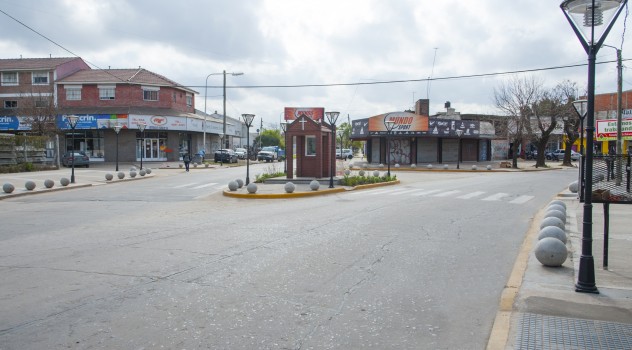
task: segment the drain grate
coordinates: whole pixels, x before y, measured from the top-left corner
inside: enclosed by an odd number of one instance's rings
[[[632,324],[610,322],[551,316],[536,314],[526,313],[521,316],[515,348],[519,350],[536,349],[548,350],[619,349],[632,349]]]

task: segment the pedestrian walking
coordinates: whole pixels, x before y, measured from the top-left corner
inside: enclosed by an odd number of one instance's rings
[[[186,152],[183,156],[183,161],[185,165],[186,172],[189,172],[189,167],[191,159],[190,155],[187,153]]]

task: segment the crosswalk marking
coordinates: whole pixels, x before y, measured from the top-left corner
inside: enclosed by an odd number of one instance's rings
[[[188,186],[190,186],[198,184],[196,183],[188,183],[186,184],[179,185],[177,186],[172,187],[177,189],[178,188],[190,187]]]
[[[458,190],[451,190],[453,191],[448,191],[432,195],[435,197],[447,197],[453,195],[457,193],[458,193],[462,192]]]
[[[404,188],[405,189],[398,189],[392,190],[394,189],[385,190],[382,192],[375,192],[370,194],[370,195],[385,194],[391,194],[389,195],[399,194],[404,192],[408,190]]]
[[[509,194],[505,193],[497,193],[495,194],[490,196],[482,199],[480,200],[487,201],[499,201],[503,198],[509,196]]]
[[[480,196],[481,195],[487,193],[482,191],[477,191],[475,192],[474,192],[457,197],[457,198],[462,199],[469,199]]]
[[[522,195],[511,201],[508,203],[515,204],[521,204],[525,203],[534,198],[534,196],[526,195]]]
[[[355,192],[350,195],[357,195],[364,194],[362,195],[376,194],[385,192],[390,191],[392,191],[392,189],[372,189],[374,190],[360,191],[353,191]]]
[[[409,190],[405,190],[398,192],[389,193],[389,195],[398,195],[407,193],[416,192],[420,190],[421,189],[407,189]]]
[[[193,189],[199,189],[212,186],[218,184],[216,183],[207,183],[209,184],[198,185],[200,186],[193,187]]]
[[[443,190],[425,190],[427,191],[423,191],[412,194],[414,196],[422,196],[426,195],[431,194],[442,191]]]

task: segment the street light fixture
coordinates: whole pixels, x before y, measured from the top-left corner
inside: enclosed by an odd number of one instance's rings
[[[459,129],[458,129],[454,131],[456,133],[458,137],[457,156],[457,169],[460,169],[461,148],[461,138],[463,134],[463,130]]]
[[[75,151],[74,147],[75,141],[74,135],[75,137],[75,129],[79,118],[75,115],[69,115],[71,116],[67,116],[67,119],[72,131],[72,135],[71,160],[72,158],[71,165],[72,168],[71,173],[71,183],[75,183],[75,176],[74,172],[75,168],[75,160],[74,162],[75,156]]]
[[[594,293],[599,293],[595,281],[594,260],[592,254],[592,194],[594,139],[595,124],[594,111],[595,89],[595,67],[596,55],[621,11],[626,4],[628,0],[566,0],[561,3],[560,7],[586,52],[588,56],[588,68],[587,101],[586,114],[587,118],[586,135],[586,150],[584,196],[582,243],[582,252],[579,264],[578,280],[575,286],[577,292]]]
[[[116,170],[118,173],[119,169],[119,134],[122,127],[119,123],[116,123],[114,127],[113,128],[116,134]]]
[[[204,114],[203,137],[203,145],[205,153],[206,151],[206,133],[207,111],[207,101],[208,79],[209,77],[215,75],[224,75],[223,82],[223,133],[226,134],[226,74],[231,74],[229,75],[236,76],[245,74],[241,72],[235,72],[227,73],[225,70],[221,73],[211,73],[207,75],[205,85],[205,99],[204,110],[205,116]],[[224,148],[223,146],[219,148]]]
[[[333,179],[334,174],[335,170],[335,146],[336,142],[335,138],[336,136],[336,124],[338,117],[340,113],[333,111],[331,112],[325,112],[326,118],[327,116],[327,121],[330,125],[332,129],[331,155],[331,159],[330,176],[329,188],[334,188]]]
[[[242,117],[247,127],[247,145],[246,150],[247,170],[245,183],[247,186],[250,182],[249,177],[249,165],[250,151],[249,134],[249,130],[252,125],[255,115],[253,114],[242,114]]]
[[[387,137],[386,141],[387,147],[387,176],[390,180],[391,173],[390,172],[390,165],[391,161],[390,156],[390,135],[395,126],[395,122],[393,119],[389,118],[388,120],[385,119],[384,123],[387,130]]]
[[[288,124],[286,121],[282,121],[280,124],[282,130],[284,134],[285,150],[285,163],[284,170],[285,168],[285,173],[288,174],[288,169],[287,164],[288,166],[287,159],[287,136],[287,132],[286,134]]]
[[[145,134],[144,132],[146,127],[146,123],[144,121],[138,123],[138,127],[141,132],[141,136],[140,155],[141,155],[140,160],[140,168],[142,171],[143,167],[143,160],[145,149]]]

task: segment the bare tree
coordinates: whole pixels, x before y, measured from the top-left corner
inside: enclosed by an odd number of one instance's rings
[[[505,133],[509,141],[513,144],[512,167],[517,168],[517,162],[519,151],[518,147],[522,142],[530,136],[529,130],[531,130],[531,117],[533,114],[533,106],[541,100],[543,95],[543,91],[542,82],[534,77],[520,77],[516,76],[494,89],[494,97],[496,106],[507,116],[507,121]]]
[[[579,137],[580,135],[580,120],[579,116],[573,107],[573,103],[578,95],[578,88],[576,84],[569,81],[565,81],[559,85],[558,84],[562,104],[559,118],[563,121],[563,126],[565,137],[565,153],[562,165],[572,166],[571,157],[571,152],[572,146]]]
[[[53,100],[53,97],[45,93],[29,91],[26,91],[21,93],[20,105],[18,109],[18,114],[24,118],[26,122],[31,125],[31,131],[35,134],[42,136],[50,136],[56,133],[58,130],[56,123],[56,116],[58,112]]]

